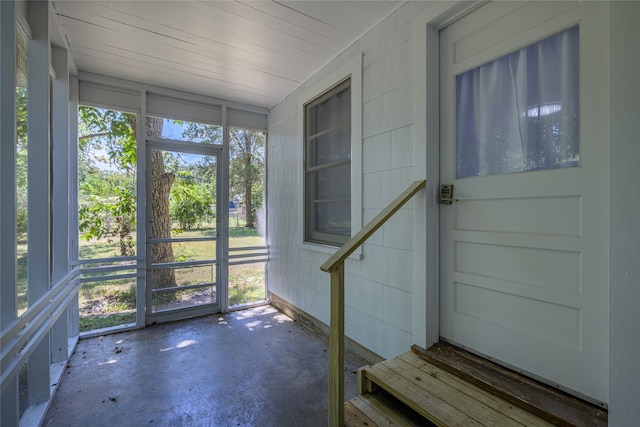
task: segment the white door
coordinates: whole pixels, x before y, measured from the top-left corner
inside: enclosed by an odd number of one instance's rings
[[[595,401],[608,403],[608,130],[598,119],[607,109],[606,92],[606,37],[601,37],[602,26],[597,19],[607,12],[601,3],[586,2],[490,2],[441,31],[440,43],[441,117],[441,184],[454,184],[453,205],[441,205],[440,329],[441,338]]]

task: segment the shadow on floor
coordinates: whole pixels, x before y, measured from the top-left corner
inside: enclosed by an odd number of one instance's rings
[[[324,339],[312,334],[269,305],[247,310],[152,326],[141,330],[98,337],[80,341],[60,384],[43,425],[49,427],[74,426],[327,426],[327,388],[328,346]],[[345,358],[345,398],[350,399],[357,394],[357,363],[349,358]]]

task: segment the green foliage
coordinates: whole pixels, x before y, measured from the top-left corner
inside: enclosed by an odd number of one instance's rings
[[[178,223],[181,229],[185,230],[189,230],[198,224],[213,217],[211,206],[215,203],[214,193],[206,183],[196,183],[194,180],[190,171],[184,171],[178,173],[171,190],[170,201],[170,215],[172,220]]]
[[[16,87],[16,133],[17,137],[16,144],[16,184],[17,188],[16,211],[16,223],[18,235],[24,235],[27,231],[27,158],[28,148],[27,119],[27,88]]]
[[[78,111],[79,115],[79,231],[84,233],[82,237],[87,240],[108,237],[110,243],[112,238],[118,237],[121,257],[135,254],[132,232],[135,228],[135,200],[136,126],[135,115],[109,110],[81,106]]]
[[[191,122],[186,122],[186,127],[182,136],[188,140],[195,142],[217,144],[221,145],[223,141],[222,127]],[[184,125],[185,122],[176,122]]]
[[[81,152],[86,152],[92,149],[104,150],[104,156],[101,160],[114,166],[120,170],[134,170],[136,162],[136,116],[132,114],[83,106],[79,106],[79,147]]]
[[[265,160],[265,134],[261,132],[235,128],[231,128],[229,144],[230,154],[230,194],[240,199],[245,205],[250,207],[246,220],[248,224],[252,224],[255,213],[264,203],[264,182]]]
[[[127,256],[135,254],[133,239],[131,233],[135,228],[135,198],[129,189],[120,189],[115,198],[100,198],[96,196],[89,196],[87,203],[79,208],[79,229],[83,234],[84,240],[98,239],[105,237],[111,238],[115,237],[119,238],[121,256]]]

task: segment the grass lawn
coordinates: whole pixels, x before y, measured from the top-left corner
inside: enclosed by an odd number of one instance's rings
[[[83,284],[79,294],[80,332],[127,324],[135,322],[136,312],[136,288],[135,279],[121,279],[102,282],[88,282]],[[265,270],[266,266],[264,262],[229,266],[229,307],[264,300],[266,296]],[[178,242],[173,244],[176,261],[183,261],[201,259],[212,259],[215,255],[215,242]],[[120,253],[117,241],[111,242],[104,239],[100,241],[80,241],[80,259],[116,257]],[[264,239],[257,235],[257,230],[241,228],[230,228],[229,244],[231,248],[259,246],[264,246]],[[206,275],[207,267],[176,269],[176,281],[179,286],[216,280],[210,275]],[[212,235],[216,233],[212,228],[174,233],[174,237],[196,237]],[[179,291],[180,300],[194,299],[194,293],[203,291],[195,289],[191,291]],[[134,269],[109,274],[136,272]],[[111,263],[102,265],[119,265]],[[97,265],[90,265],[86,267],[94,267]]]
[[[134,323],[136,316],[136,279],[121,279],[102,282],[88,282],[83,284],[79,293],[80,332],[103,328]],[[265,300],[265,262],[251,264],[229,266],[229,306],[233,306]],[[174,244],[174,254],[177,261],[183,261],[197,259],[209,259],[215,256],[215,242],[182,242]],[[119,253],[119,242],[103,239],[89,241],[81,240],[79,249],[80,259],[84,259],[117,257]],[[28,308],[27,291],[27,244],[23,242],[17,245],[18,289],[18,310],[20,315]],[[231,248],[259,246],[264,246],[264,240],[255,229],[248,229],[242,228],[230,228],[229,244]],[[180,284],[198,283],[199,275],[195,269],[181,269],[176,272],[177,279]],[[175,237],[194,237],[215,235],[215,231],[211,229],[204,229],[174,233]],[[120,274],[134,272],[135,269],[116,272]],[[116,265],[124,263],[104,263],[100,265]],[[98,265],[87,265],[92,268]],[[187,294],[187,290],[180,293]]]

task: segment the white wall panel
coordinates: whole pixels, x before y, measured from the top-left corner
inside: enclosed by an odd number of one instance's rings
[[[403,127],[392,130],[391,145],[391,169],[397,169],[413,167],[416,161],[413,148],[414,142],[414,129],[413,125]]]
[[[301,249],[297,244],[302,237],[295,235],[300,218],[290,203],[296,204],[301,184],[294,173],[300,168],[297,155],[303,146],[296,133],[299,121],[297,100],[301,95],[355,56],[363,51],[363,79],[362,133],[363,137],[362,214],[363,225],[414,181],[414,155],[413,31],[412,18],[429,5],[419,2],[409,2],[316,73],[272,109],[269,114],[269,159],[268,163],[269,191],[268,198],[270,231],[269,236],[273,260],[269,268],[270,290],[323,322],[328,322],[329,305],[329,275],[320,271],[319,266],[329,257],[327,253]],[[381,356],[388,357],[408,350],[414,342],[413,319],[414,260],[413,245],[413,203],[409,202],[384,228],[373,235],[363,248],[361,260],[347,260],[345,294],[346,335]],[[295,277],[281,273],[287,264],[297,271]]]
[[[118,110],[123,110],[131,112],[136,112],[140,110],[140,95],[139,91],[111,86],[107,86],[97,83],[88,82],[84,81],[80,81],[79,86],[79,99],[81,104],[96,106],[106,107]]]
[[[363,174],[387,170],[391,168],[391,132],[384,132],[368,138],[364,138],[363,163]]]
[[[391,287],[384,287],[384,299],[385,303],[384,308],[384,321],[391,325],[400,329],[412,335],[413,324],[413,317],[411,311],[405,308],[412,306],[412,293]]]

